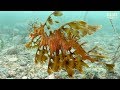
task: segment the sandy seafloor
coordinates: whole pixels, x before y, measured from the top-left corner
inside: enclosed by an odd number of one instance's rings
[[[21,25],[19,24],[15,27],[11,28],[10,26],[6,26],[1,28],[0,29],[6,29],[2,31],[0,31],[0,79],[69,79],[66,72],[63,70],[54,73],[50,75],[47,72],[47,63],[43,65],[40,64],[36,65],[35,66],[34,60],[35,50],[29,50],[25,48],[24,44],[27,42],[28,34],[26,31],[22,31],[21,33],[21,30],[25,30],[28,29],[23,26],[25,25]],[[89,36],[89,35],[81,39],[81,42],[85,42],[84,41],[88,42],[84,47],[86,51],[90,50],[91,49],[96,45],[104,49],[101,53],[107,55],[108,58],[106,60],[102,60],[108,63],[112,63],[113,61],[112,59],[117,49],[117,48],[120,44],[120,34],[119,32],[115,33],[111,26],[110,26],[111,31],[106,33],[103,31],[100,32],[100,31],[94,33],[93,35]],[[106,68],[104,66],[93,63],[88,62],[90,67],[88,68],[84,68],[84,72],[85,73],[81,74],[77,71],[75,71],[74,78],[75,79],[120,79],[120,48],[117,53],[116,57],[118,57],[116,61],[115,62],[114,72],[107,72]],[[18,27],[20,28],[17,28]]]
[[[43,65],[40,64],[36,65],[35,66],[34,59],[35,50],[29,50],[25,48],[24,44],[20,44],[21,41],[20,40],[18,45],[13,45],[13,42],[11,46],[10,43],[6,43],[2,50],[0,52],[0,78],[3,79],[43,79],[47,78],[54,79],[69,79],[66,72],[63,70],[62,70],[59,72],[57,72],[49,76],[47,72],[47,63]],[[90,79],[119,79],[120,77],[120,60],[119,55],[117,55],[118,57],[117,61],[115,61],[115,64],[114,73],[108,73],[105,68],[101,65],[97,65],[96,63],[89,63],[90,68],[84,68],[84,73],[80,75],[78,71],[75,71],[75,73],[74,78],[77,79],[83,79],[81,78]],[[116,48],[119,44],[120,40],[115,38],[119,38],[115,36],[111,37],[111,35],[103,35],[101,38],[101,35],[97,34],[97,37],[93,36],[88,36],[89,38],[90,39],[86,38],[85,37],[83,41],[88,41],[88,42],[85,46],[86,50],[88,50],[94,46],[97,45],[103,48],[104,50],[102,53],[108,56],[108,59],[105,61],[109,63],[110,63],[113,61],[111,60],[114,55],[114,53],[116,50]],[[6,45],[7,44],[9,45]]]

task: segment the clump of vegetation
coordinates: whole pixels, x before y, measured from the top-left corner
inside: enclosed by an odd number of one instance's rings
[[[4,42],[2,38],[0,36],[0,52],[4,47]]]
[[[101,59],[105,58],[105,56],[97,52],[98,51],[94,52],[96,48],[96,47],[89,51],[87,52],[82,46],[86,43],[80,43],[79,40],[83,37],[89,35],[91,35],[102,27],[99,25],[94,26],[88,24],[84,21],[74,21],[66,23],[57,29],[53,31],[50,30],[52,25],[55,23],[59,23],[59,21],[55,21],[52,17],[52,16],[57,17],[59,17],[63,15],[63,13],[59,11],[54,11],[47,19],[45,23],[40,25],[34,24],[32,26],[33,31],[29,35],[31,39],[25,46],[28,48],[37,48],[37,50],[35,56],[35,63],[37,64],[40,62],[42,64],[46,62],[46,61],[50,61],[48,63],[48,68],[47,72],[50,74],[54,72],[57,72],[62,69],[68,72],[69,77],[73,77],[75,69],[76,70],[77,70],[81,73],[83,73],[83,67],[89,67],[89,66],[86,62],[85,64],[85,60],[87,60],[93,63],[93,62],[97,62],[105,65],[110,69],[114,67],[114,65],[105,63],[100,61]],[[48,36],[45,30],[45,27],[47,27],[47,32],[51,33]]]

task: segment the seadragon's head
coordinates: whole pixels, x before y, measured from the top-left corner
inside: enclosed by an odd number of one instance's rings
[[[39,27],[35,26],[33,28],[33,32],[30,33],[29,36],[31,40],[29,40],[31,41],[26,44],[24,45],[28,48],[33,48],[38,47],[40,40],[40,39],[44,34],[44,25],[41,24]]]

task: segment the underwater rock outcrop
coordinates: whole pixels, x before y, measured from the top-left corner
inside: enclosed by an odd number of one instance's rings
[[[63,15],[63,13],[59,11],[54,11],[47,19],[45,23],[40,25],[34,24],[32,26],[33,31],[30,34],[31,41],[28,42],[25,46],[28,48],[37,48],[37,50],[35,56],[35,63],[37,64],[40,62],[42,64],[47,61],[49,61],[48,64],[48,68],[47,72],[50,74],[54,72],[57,72],[62,69],[67,71],[68,75],[71,77],[73,77],[74,73],[75,68],[76,69],[81,73],[83,72],[83,67],[89,67],[89,65],[83,61],[88,60],[93,63],[94,62],[99,62],[106,65],[107,67],[111,69],[112,66],[112,69],[114,65],[110,64],[106,64],[104,63],[99,60],[105,58],[105,56],[98,53],[93,53],[93,52],[95,48],[87,52],[86,53],[85,49],[81,46],[85,44],[83,41],[83,43],[79,43],[79,41],[81,38],[92,34],[101,28],[101,26],[99,25],[95,25],[97,26],[90,25],[84,21],[75,21],[69,22],[63,25],[57,29],[53,31],[50,30],[52,25],[55,23],[59,23],[59,21],[53,21],[55,20],[51,18],[53,17],[51,16],[58,17]],[[45,30],[45,27],[47,27],[47,29],[50,34],[48,35]]]

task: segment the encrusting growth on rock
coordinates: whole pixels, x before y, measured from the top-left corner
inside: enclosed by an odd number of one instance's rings
[[[76,69],[81,73],[83,72],[83,66],[88,67],[90,67],[83,61],[88,60],[92,62],[99,62],[99,59],[104,58],[105,58],[104,55],[98,54],[89,55],[92,51],[92,50],[88,52],[85,51],[82,46],[85,43],[81,44],[77,41],[79,40],[86,35],[90,35],[92,34],[96,31],[102,27],[98,25],[94,26],[88,24],[84,21],[75,21],[69,22],[63,25],[59,28],[53,31],[54,32],[50,31],[51,27],[54,23],[59,23],[59,21],[54,21],[51,16],[58,17],[63,15],[63,13],[59,11],[54,11],[47,19],[45,23],[38,26],[37,25],[33,25],[33,31],[30,35],[31,41],[26,44],[25,46],[28,48],[37,48],[37,50],[35,56],[35,63],[37,64],[40,62],[42,64],[48,60],[48,68],[47,72],[50,74],[54,72],[57,72],[62,69],[67,71],[68,75],[71,77],[73,77],[74,73],[75,68]],[[47,33],[45,31],[45,27],[46,27],[50,34],[48,36]],[[109,65],[107,64],[107,66],[111,66]]]

